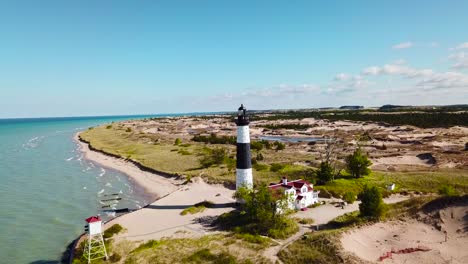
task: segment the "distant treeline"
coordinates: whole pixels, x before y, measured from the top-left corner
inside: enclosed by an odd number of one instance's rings
[[[255,115],[251,117],[251,120],[272,120],[312,118],[332,120],[334,121],[339,120],[361,121],[382,122],[392,125],[410,125],[425,128],[458,126],[468,126],[468,112],[463,112],[459,113],[453,112],[415,112],[387,113],[375,111],[371,113],[367,113],[361,110],[355,111],[331,111],[321,112],[317,111],[313,112],[306,112],[292,111],[266,116]]]
[[[260,126],[262,127],[273,130],[282,129],[288,129],[301,130],[305,130],[311,127],[311,125],[303,124],[268,124]]]
[[[201,142],[213,144],[230,144],[235,145],[236,143],[236,137],[232,136],[217,136],[217,135],[213,133],[208,136],[202,135],[195,135],[192,139],[192,141],[199,142]]]
[[[425,128],[443,127],[460,126],[468,126],[468,113],[433,112],[435,113],[406,113],[384,114],[375,113],[371,114],[348,113],[339,115],[340,114],[330,115],[323,115],[322,118],[330,120],[340,120],[363,121],[382,122],[394,125],[410,125]]]

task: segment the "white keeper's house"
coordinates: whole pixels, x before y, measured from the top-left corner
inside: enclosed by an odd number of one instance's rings
[[[300,210],[307,207],[320,201],[318,195],[320,191],[314,191],[312,184],[305,180],[300,179],[298,180],[288,181],[286,177],[283,177],[279,183],[273,183],[268,186],[271,190],[283,190],[287,198],[287,203],[286,207],[293,210],[295,209]]]

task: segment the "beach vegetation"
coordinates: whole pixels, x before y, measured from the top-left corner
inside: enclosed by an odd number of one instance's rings
[[[180,138],[176,138],[174,144],[175,145],[180,145],[182,142]]]
[[[118,224],[115,224],[105,230],[103,236],[106,239],[110,238],[114,235],[119,233],[125,229],[120,225]]]
[[[179,149],[178,152],[179,154],[184,155],[191,155],[192,153],[187,150],[183,149]]]
[[[355,202],[356,200],[356,194],[350,191],[348,191],[343,194],[342,198],[346,203],[351,204]]]
[[[107,124],[106,129],[112,129],[112,125],[108,125]]]
[[[129,133],[130,132],[132,132],[132,129],[129,127],[127,127],[125,131]]]
[[[342,258],[340,252],[340,243],[339,238],[340,231],[331,230],[325,231],[309,233],[304,234],[302,238],[295,241],[278,253],[278,256],[282,263],[288,264],[303,263],[315,263],[319,264],[332,263],[345,263]]]
[[[273,130],[283,129],[302,130],[307,130],[307,129],[312,127],[311,125],[303,124],[268,124],[260,126],[262,127]]]
[[[262,164],[257,162],[257,163],[252,165],[255,170],[258,171],[265,171],[269,169],[269,166],[266,164]]]
[[[262,150],[264,146],[262,142],[258,141],[254,141],[250,143],[250,146],[252,150],[260,151]]]
[[[145,250],[149,249],[154,248],[163,244],[164,242],[165,241],[155,240],[150,240],[146,242],[141,244],[136,248],[131,251],[131,253],[137,253],[142,251]]]
[[[214,133],[213,133],[208,136],[202,135],[195,135],[192,139],[192,141],[199,142],[207,143],[212,144],[228,144],[235,145],[237,141],[236,137],[232,136],[219,136]]]
[[[264,159],[264,158],[263,154],[259,152],[258,154],[257,152],[256,159],[258,161],[263,161]]]
[[[255,235],[264,235],[276,238],[285,238],[299,230],[296,222],[289,218],[284,214],[279,213],[279,211],[286,211],[286,208],[282,208],[285,203],[281,202],[286,198],[282,192],[273,193],[264,183],[253,190],[246,188],[240,188],[235,194],[235,198],[241,201],[238,209],[224,214],[218,217],[215,223],[225,229],[231,230],[237,233],[247,233]]]
[[[202,264],[206,263],[221,264],[236,264],[237,262],[236,258],[230,254],[226,252],[221,252],[217,254],[212,253],[209,249],[205,248],[198,251],[197,251],[185,259],[185,261],[192,263],[198,263]]]
[[[180,214],[183,215],[200,213],[204,211],[205,211],[206,208],[213,208],[215,204],[210,201],[207,201],[205,200],[183,210]]]
[[[277,141],[274,142],[275,150],[278,151],[283,150],[287,147],[286,146],[284,143]]]
[[[361,202],[359,206],[360,215],[364,217],[374,218],[377,219],[382,218],[385,214],[386,210],[386,206],[383,201],[382,194],[379,188],[375,186],[368,186],[366,185],[363,190],[358,196]]]
[[[204,148],[204,150],[199,161],[200,161],[200,163],[203,168],[207,168],[214,165],[222,165],[229,156],[229,153],[227,149],[222,147],[218,147],[216,148]]]
[[[455,196],[459,195],[458,191],[453,188],[452,186],[445,184],[443,185],[441,185],[439,189],[439,193],[440,195],[449,196]]]
[[[327,161],[322,161],[319,166],[319,169],[315,171],[315,174],[317,178],[317,183],[320,184],[325,184],[333,180],[334,178],[335,173],[333,168],[329,162]]]
[[[118,262],[120,261],[122,257],[118,253],[114,253],[109,257],[109,261],[113,263]]]
[[[270,166],[270,171],[274,172],[278,172],[287,167],[286,166],[285,164],[273,163]]]
[[[354,177],[357,178],[368,175],[372,172],[369,167],[373,164],[372,163],[368,158],[367,155],[363,154],[361,149],[357,148],[352,154],[346,157],[346,164],[348,172]]]

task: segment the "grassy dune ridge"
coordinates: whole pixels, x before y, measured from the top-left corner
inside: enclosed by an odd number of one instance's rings
[[[172,175],[182,175],[188,177],[201,176],[213,183],[221,183],[232,186],[235,184],[235,173],[234,169],[229,170],[226,165],[217,165],[206,168],[201,168],[199,160],[205,148],[223,147],[227,149],[230,156],[235,157],[235,146],[228,144],[214,145],[190,141],[186,138],[181,144],[175,145],[173,138],[162,138],[156,134],[143,133],[130,130],[119,122],[111,125],[98,126],[80,133],[79,138],[88,143],[92,148],[111,155],[128,159],[146,168]],[[391,183],[397,183],[397,191],[403,191],[438,192],[441,185],[451,185],[461,193],[468,193],[468,171],[457,169],[439,169],[407,172],[391,172],[375,171],[369,176],[357,179],[351,178],[344,174],[342,178],[337,179],[325,185],[316,187],[320,190],[326,190],[337,196],[341,196],[347,191],[357,193],[367,184],[372,184],[383,187]],[[286,176],[290,179],[305,178],[313,181],[313,172],[314,168],[300,164],[308,160],[314,160],[314,155],[296,152],[287,149],[280,151],[263,149],[261,153],[265,157],[258,167],[254,165],[255,173],[254,179],[256,183],[264,183],[277,182],[282,176]],[[277,164],[282,164],[281,169],[277,170],[271,170]],[[252,157],[256,156],[257,151],[252,151]]]

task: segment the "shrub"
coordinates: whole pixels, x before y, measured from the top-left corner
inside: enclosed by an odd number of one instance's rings
[[[180,145],[182,142],[180,138],[176,138],[174,144],[175,145]]]
[[[215,205],[212,202],[208,201],[205,200],[205,201],[198,203],[193,206],[189,207],[185,209],[180,213],[181,215],[194,214],[203,212],[206,208],[211,208]]]
[[[439,194],[446,196],[457,196],[458,194],[458,193],[452,186],[448,185],[442,185],[439,189]]]
[[[275,141],[274,145],[276,146],[276,150],[278,151],[280,150],[284,150],[285,148],[285,144],[281,142],[277,141]]]
[[[182,155],[190,155],[192,154],[188,151],[184,149],[180,149],[182,150],[178,150],[178,153]]]
[[[213,165],[219,165],[223,164],[226,159],[227,157],[228,159],[228,150],[224,148],[216,148],[212,149],[206,148],[200,160],[200,165],[201,163],[202,167],[207,168]]]
[[[371,171],[368,167],[373,164],[372,163],[368,158],[367,156],[363,154],[360,148],[357,148],[352,154],[346,157],[346,163],[348,172],[354,177],[357,178],[368,175],[369,175]]]
[[[251,142],[250,146],[252,150],[262,151],[261,150],[263,149],[263,145],[262,142],[254,141],[252,142]]]
[[[355,193],[351,192],[345,192],[343,196],[343,199],[346,203],[350,204],[354,203],[355,200],[356,202],[356,197]]]
[[[283,167],[284,169],[286,165],[276,163],[272,163],[274,164],[271,164],[270,169],[270,171],[275,172],[277,172],[283,169]]]
[[[232,136],[221,136],[219,137],[215,134],[210,134],[210,136],[199,135],[195,135],[192,139],[192,141],[199,142],[201,142],[213,144],[230,144],[235,145],[237,141],[236,137]]]
[[[111,129],[112,127],[112,125],[108,125],[107,124],[106,129]]]
[[[103,236],[105,239],[110,238],[115,234],[117,234],[123,230],[123,228],[122,226],[118,224],[115,224],[113,225],[104,231],[104,235]]]
[[[109,257],[110,262],[119,262],[121,260],[121,256],[119,254],[115,253]]]
[[[382,195],[379,189],[375,186],[370,187],[366,185],[363,190],[358,197],[361,201],[361,204],[359,204],[359,208],[361,216],[373,218],[377,218],[378,219],[384,216],[386,210],[384,202],[383,203]]]
[[[264,164],[257,163],[253,165],[253,168],[257,171],[264,171],[268,169],[269,167],[268,165]]]
[[[264,160],[264,157],[262,153],[258,153],[256,157],[257,162],[258,161],[260,161]]]
[[[129,127],[127,127],[126,130],[126,132],[132,132],[132,129]]]
[[[321,184],[325,184],[333,180],[334,174],[334,170],[329,162],[325,161],[320,163],[320,167],[315,173],[317,177],[318,182]]]

